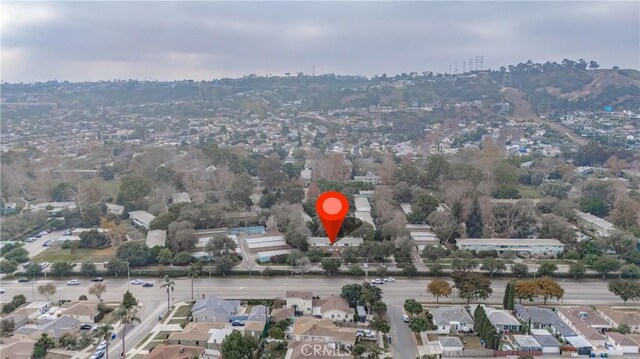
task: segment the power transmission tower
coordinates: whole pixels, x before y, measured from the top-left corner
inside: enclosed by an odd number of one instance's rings
[[[478,69],[482,71],[483,70],[484,56],[476,56],[475,61],[475,67],[477,71]]]

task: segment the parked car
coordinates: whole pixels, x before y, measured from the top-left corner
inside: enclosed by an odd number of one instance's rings
[[[232,326],[244,326],[244,322],[237,320],[233,320],[231,323]]]
[[[27,263],[23,263],[22,266],[25,270],[26,269],[31,265],[31,262],[25,262]]]
[[[58,301],[59,305],[62,305],[66,303],[71,302],[71,300],[66,299],[62,299]]]
[[[92,328],[93,327],[89,324],[84,324],[80,326],[80,329],[83,330],[91,330]]]
[[[404,322],[408,323],[410,320],[408,316],[409,315],[402,315],[402,318]]]
[[[46,230],[42,231],[38,233],[41,237],[42,236],[49,234],[50,232]]]
[[[103,342],[102,340],[96,349],[96,352],[103,350],[107,347],[107,342],[103,340]]]
[[[5,293],[5,289],[1,288],[0,289],[0,294],[1,294]]]
[[[152,282],[144,282],[142,285],[142,287],[153,287],[154,285],[154,283]]]
[[[385,280],[383,281],[388,282],[394,282],[396,281],[394,277],[388,277],[383,279]]]
[[[371,284],[384,284],[384,281],[382,279],[378,278],[374,279],[371,282]]]
[[[101,277],[94,277],[96,278],[92,278],[91,281],[94,282],[102,282],[104,279]]]
[[[130,283],[133,285],[141,285],[145,283],[144,280],[140,279],[135,279]]]
[[[71,234],[71,230],[66,230],[63,232],[63,236],[70,236]]]
[[[364,263],[363,266],[366,270],[367,269],[369,268],[368,263]]]
[[[80,283],[80,281],[76,279],[72,279],[74,280],[70,280],[65,284],[70,285],[79,285]]]
[[[43,269],[47,268],[50,264],[47,262],[44,262],[40,263],[41,270],[42,269]]]
[[[21,278],[17,280],[19,281],[17,282],[21,283],[25,283],[31,281],[27,278]]]

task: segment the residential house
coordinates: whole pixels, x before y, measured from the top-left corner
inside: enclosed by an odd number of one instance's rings
[[[219,323],[207,322],[191,322],[186,325],[182,332],[174,332],[167,337],[166,343],[172,345],[183,345],[197,347],[207,347],[207,342],[210,337],[209,331],[215,327]]]
[[[138,210],[140,211],[135,211],[129,212],[129,217],[133,222],[134,224],[147,230],[151,229],[150,228],[150,224],[155,218],[155,216],[150,213],[146,211]]]
[[[431,310],[431,313],[433,317],[433,323],[437,326],[436,330],[437,334],[445,334],[461,332],[472,332],[474,329],[474,320],[464,307],[460,306],[455,306],[451,307],[442,307]]]
[[[572,347],[576,348],[578,355],[590,355],[593,348],[592,344],[585,338],[580,335],[569,337],[565,338],[566,343]]]
[[[199,358],[204,352],[206,348],[200,347],[194,347],[179,345],[168,345],[163,343],[156,346],[153,349],[146,357],[148,359],[182,359],[195,357]]]
[[[229,318],[239,312],[240,306],[240,300],[226,300],[216,297],[210,296],[205,298],[197,300],[192,307],[191,311],[193,322],[228,322]]]
[[[346,299],[332,294],[324,298],[313,300],[313,307],[312,311],[314,316],[325,319],[329,319],[334,321],[351,322],[353,321],[354,311],[349,305]]]
[[[558,316],[552,310],[548,308],[530,307],[524,306],[520,304],[515,304],[514,308],[517,318],[528,324],[530,328],[541,329],[547,329],[551,328],[553,324],[559,320]]]
[[[617,310],[610,306],[598,306],[596,310],[606,321],[614,327],[619,327],[623,325],[627,325],[632,333],[640,333],[640,311],[636,309],[625,308],[625,310]]]
[[[365,182],[366,183],[377,185],[381,184],[381,177],[376,175],[371,172],[367,172],[364,176],[355,176],[353,177],[353,181]]]
[[[83,301],[77,301],[79,302],[67,303],[63,307],[62,315],[74,318],[82,322],[89,323],[96,323],[101,317],[100,312],[97,308],[99,303],[97,302]]]
[[[209,337],[207,340],[207,353],[212,354],[210,351],[219,351],[223,342],[225,338],[235,330],[235,328],[223,323],[214,323],[214,327],[209,330]]]
[[[604,333],[613,327],[595,312],[591,308],[585,307],[580,307],[570,308],[558,307],[557,312],[558,316],[574,330],[578,334],[588,341],[595,348],[604,346],[607,337]]]
[[[531,333],[536,340],[540,345],[542,349],[543,354],[560,354],[560,344],[556,338],[546,329],[530,329]]]
[[[285,304],[286,308],[292,308],[295,312],[304,314],[305,315],[312,315],[313,301],[313,296],[312,292],[304,291],[287,291],[285,294],[285,298],[286,302]]]
[[[309,247],[330,250],[339,248],[343,249],[346,247],[359,247],[363,242],[363,238],[357,237],[344,237],[339,239],[333,244],[329,241],[328,237],[310,237],[308,240]]]
[[[187,203],[191,203],[191,199],[189,193],[187,192],[181,192],[177,193],[172,194],[172,203],[174,204]]]
[[[576,211],[576,219],[577,223],[586,228],[597,233],[599,235],[605,237],[609,236],[615,229],[613,224],[601,218],[591,214],[579,211]]]
[[[615,332],[608,332],[607,335],[610,343],[614,344],[616,349],[621,350],[625,354],[638,354],[640,351],[640,344],[627,335]]]
[[[41,316],[49,311],[51,307],[51,301],[36,301],[23,306],[15,310],[10,314],[14,315],[22,315],[26,317],[28,322],[34,321],[40,318]]]
[[[354,345],[356,340],[356,331],[354,328],[336,327],[333,321],[325,319],[309,318],[299,318],[294,324],[290,333],[286,333],[286,339],[291,340],[327,343],[336,343],[336,345]]]
[[[147,247],[152,248],[156,246],[159,246],[164,247],[166,243],[167,231],[165,230],[151,230],[147,232],[145,243]]]
[[[442,351],[442,355],[446,357],[450,357],[463,356],[464,346],[460,338],[456,337],[442,336],[438,336],[438,343]]]
[[[65,333],[78,331],[81,324],[80,320],[71,317],[63,316],[54,320],[45,320],[37,325],[25,325],[15,330],[14,334],[16,337],[37,340],[44,332],[56,342]]]
[[[271,315],[277,323],[278,320],[279,321],[292,318],[294,317],[294,309],[292,308],[278,308],[272,310]]]
[[[107,213],[107,214],[111,214],[117,216],[121,216],[125,209],[125,207],[123,206],[110,203],[106,203]]]
[[[531,335],[512,335],[513,343],[518,351],[527,351],[540,352],[542,351],[542,347],[536,339]]]
[[[520,332],[521,326],[520,322],[507,310],[500,310],[493,308],[485,306],[485,311],[489,320],[496,328],[499,333],[506,332]]]
[[[22,339],[15,337],[11,337],[6,339],[0,347],[0,357],[4,358],[17,359],[31,359],[36,340],[28,339]]]
[[[500,254],[505,252],[524,253],[532,255],[557,255],[563,253],[566,246],[556,239],[530,239],[526,238],[522,239],[494,238],[471,238],[469,239],[461,239],[457,241],[457,245],[460,249],[472,251],[485,251],[494,250]]]

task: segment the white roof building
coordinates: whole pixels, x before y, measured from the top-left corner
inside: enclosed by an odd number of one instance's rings
[[[495,250],[500,254],[504,252],[524,252],[532,254],[559,254],[563,252],[565,247],[561,242],[555,239],[516,239],[494,238],[473,238],[471,239],[459,239],[456,244],[460,249],[472,251]]]
[[[135,224],[144,228],[148,230],[150,228],[150,224],[155,218],[155,216],[145,211],[131,211],[133,212],[129,212],[129,216]]]

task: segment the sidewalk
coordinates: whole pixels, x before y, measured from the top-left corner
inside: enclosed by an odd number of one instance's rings
[[[142,341],[135,344],[134,348],[130,349],[126,354],[126,358],[132,358],[138,355],[146,355],[150,352],[144,348],[149,344],[154,341],[155,337],[161,332],[180,332],[184,329],[178,324],[167,324],[170,320],[175,319],[182,319],[185,317],[174,317],[177,310],[181,307],[185,305],[189,305],[189,302],[179,302],[174,305],[170,313],[163,322],[159,322],[154,326],[146,337]]]

